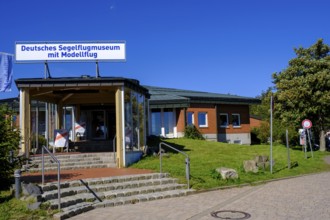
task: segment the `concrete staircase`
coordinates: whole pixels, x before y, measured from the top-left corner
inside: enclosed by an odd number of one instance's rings
[[[175,197],[188,195],[195,190],[188,190],[186,184],[179,184],[177,179],[171,178],[166,174],[152,173],[154,174],[148,174],[121,176],[81,180],[62,182],[60,187],[61,199],[61,212],[54,215],[54,219],[66,219],[79,214],[96,208],[111,207],[120,205],[131,204],[159,199]],[[46,207],[48,204],[51,209],[58,209],[58,195],[57,182],[49,183],[41,187],[43,192],[42,197]]]
[[[56,158],[60,161],[60,166],[61,170],[83,169],[90,168],[97,168],[116,167],[114,160],[114,153],[108,152],[104,152],[100,153],[71,153],[55,154]],[[27,169],[31,172],[41,172],[42,162],[42,158],[39,154],[38,156],[34,156],[30,157],[30,161],[27,168],[23,167],[23,170]],[[53,161],[51,157],[45,154],[44,159],[44,171],[57,171],[57,163]]]

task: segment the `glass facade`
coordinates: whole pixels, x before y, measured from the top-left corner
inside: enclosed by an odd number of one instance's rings
[[[125,114],[124,112],[125,118],[125,147],[127,151],[134,150],[139,150],[145,146],[146,127],[145,120],[146,116],[145,111],[145,99],[143,95],[130,89],[126,88],[124,94],[124,108]]]

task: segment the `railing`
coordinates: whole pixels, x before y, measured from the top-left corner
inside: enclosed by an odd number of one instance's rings
[[[160,146],[164,145],[179,153],[183,154],[186,158],[185,157],[186,171],[186,177],[188,188],[189,190],[190,188],[190,161],[189,156],[185,153],[167,144],[163,142],[162,141],[159,145],[159,149],[160,163],[160,174],[162,174],[162,147]]]
[[[116,161],[116,134],[113,139],[113,153],[114,157],[113,155],[114,159],[113,157],[115,163]]]
[[[46,151],[50,156],[58,165],[57,164],[58,168],[58,174],[57,172],[58,180],[58,187],[57,185],[58,191],[58,209],[61,210],[61,195],[60,191],[61,193],[60,186],[60,162],[49,150],[49,149],[44,146],[42,146],[42,187],[44,184],[44,150],[46,150]]]

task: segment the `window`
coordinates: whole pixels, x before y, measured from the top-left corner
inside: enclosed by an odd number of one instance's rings
[[[151,113],[151,134],[154,135],[158,136],[161,135],[161,126],[162,128],[161,119],[161,112],[158,110],[156,110]]]
[[[208,125],[207,112],[199,112],[198,115],[198,123],[199,127],[207,127]]]
[[[220,116],[220,127],[227,127],[229,123],[228,122],[228,114],[224,113],[221,113]]]
[[[194,123],[194,113],[192,112],[187,112],[187,125],[193,125]]]
[[[240,119],[240,114],[232,114],[232,121],[233,127],[240,127],[241,126]]]

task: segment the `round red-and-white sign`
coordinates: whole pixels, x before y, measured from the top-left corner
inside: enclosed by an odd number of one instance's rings
[[[302,125],[304,129],[305,128],[308,129],[312,127],[312,122],[310,120],[306,119],[302,121]]]

